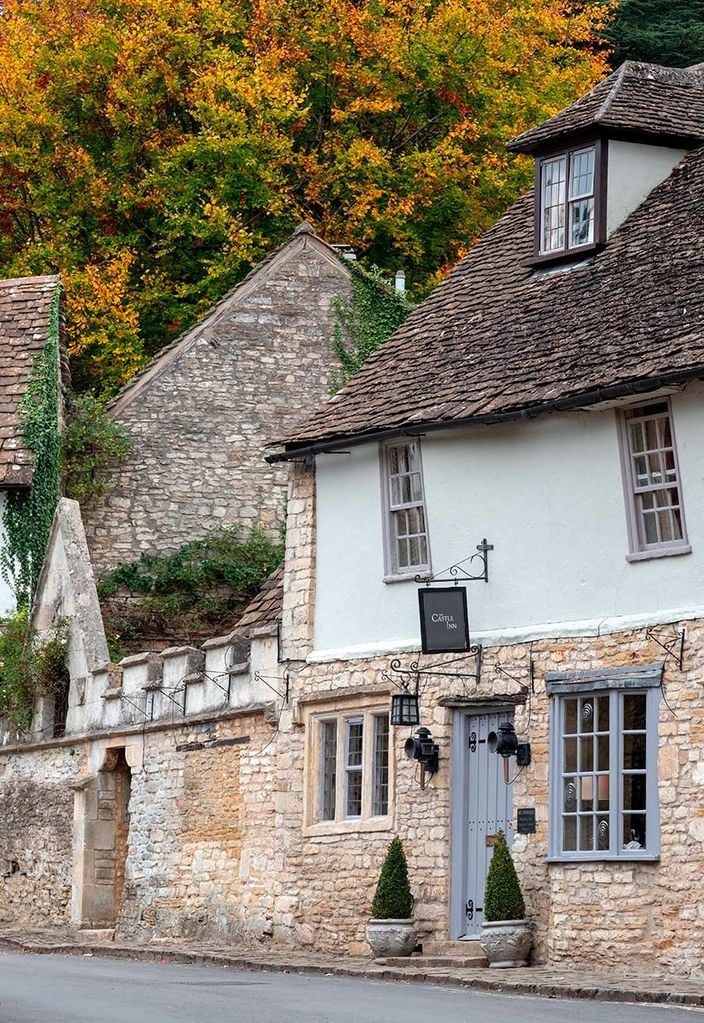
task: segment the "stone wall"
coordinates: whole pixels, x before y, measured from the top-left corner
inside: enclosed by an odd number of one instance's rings
[[[7,758],[0,755],[0,923],[6,926],[54,927],[69,923],[71,896],[73,793],[69,785],[77,770],[76,758],[67,748],[50,748],[41,753],[26,753]]]
[[[259,521],[276,538],[285,502],[288,468],[265,463],[266,444],[286,434],[295,421],[305,418],[328,397],[333,356],[334,300],[349,291],[349,272],[330,249],[304,225],[287,244],[212,309],[211,313],[151,364],[112,402],[112,416],[126,429],[134,448],[124,463],[112,472],[108,494],[83,510],[89,546],[97,570],[138,558],[141,553],[167,553],[217,527],[236,523],[247,529]]]

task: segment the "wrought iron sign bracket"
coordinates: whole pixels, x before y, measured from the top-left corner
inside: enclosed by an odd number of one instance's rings
[[[488,583],[489,579],[488,564],[488,552],[494,550],[494,545],[488,543],[485,537],[476,548],[477,553],[470,555],[442,571],[439,575],[427,575],[419,574],[415,576],[415,582],[429,587],[435,585],[443,585],[450,583],[456,585],[470,581],[483,581]],[[473,574],[472,570],[474,561],[482,565],[479,574]]]
[[[534,693],[534,662],[532,657],[529,662],[528,675],[528,682],[523,681],[517,676],[506,670],[501,664],[497,663],[493,666],[493,670],[503,678],[506,678],[516,683],[519,687],[522,694],[526,695]]]
[[[381,677],[400,690],[407,691],[414,680],[417,694],[420,676],[426,677],[430,676],[466,680],[474,679],[479,683],[481,675],[482,659],[482,646],[477,644],[470,647],[467,653],[476,655],[476,672],[454,672],[435,669],[444,667],[442,662],[432,664],[425,668],[421,668],[418,661],[411,662],[407,667],[402,665],[400,658],[395,658],[390,661],[388,669],[382,670]],[[448,663],[455,663],[457,659]]]
[[[679,671],[683,670],[685,638],[685,630],[684,628],[677,632],[670,643],[664,643],[657,635],[652,627],[647,627],[645,634],[646,640],[652,640],[665,652],[666,658],[671,658],[676,664]]]
[[[290,695],[290,677],[288,672],[284,673],[283,678],[276,676],[264,676],[257,670],[254,675],[254,680],[262,683],[278,696],[286,704],[288,704]],[[269,680],[281,682],[284,681],[284,693],[271,684]]]
[[[185,696],[186,690],[186,686],[178,687],[173,690],[174,694],[183,694],[183,700],[176,699],[174,695],[166,689],[156,689],[152,690],[152,694],[158,692],[162,694],[180,710],[182,714],[185,714],[185,706],[186,700]]]
[[[144,708],[143,708],[129,698],[122,694],[120,696],[120,701],[126,703],[134,709],[144,716],[144,720],[147,721],[149,720],[149,716]]]

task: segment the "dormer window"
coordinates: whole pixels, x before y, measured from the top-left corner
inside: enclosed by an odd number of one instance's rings
[[[539,158],[536,162],[536,254],[539,261],[580,254],[591,249],[603,239],[603,233],[601,229],[599,184],[598,175],[600,156],[599,142],[593,142]]]

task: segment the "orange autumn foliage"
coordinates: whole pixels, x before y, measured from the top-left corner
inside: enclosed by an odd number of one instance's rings
[[[330,241],[352,244],[371,261],[391,271],[401,264],[420,287],[454,262],[530,180],[527,162],[508,157],[503,146],[510,136],[548,116],[588,89],[606,70],[604,56],[591,44],[608,14],[603,4],[529,0],[102,0],[6,0],[0,19],[0,267],[3,276],[61,270],[68,293],[70,344],[77,384],[110,393],[177,332],[241,277],[264,252],[284,239],[300,219],[308,219]]]

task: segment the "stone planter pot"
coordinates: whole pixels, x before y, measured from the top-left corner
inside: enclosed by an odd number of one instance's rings
[[[490,967],[497,968],[519,967],[527,965],[527,960],[532,944],[532,935],[529,922],[525,920],[508,920],[510,921],[483,922],[480,937],[480,946],[489,962]]]
[[[371,919],[367,925],[367,940],[375,958],[385,958],[411,955],[417,943],[417,938],[412,919]]]

